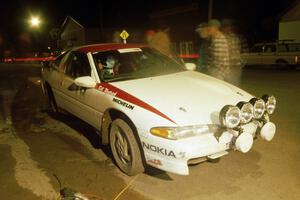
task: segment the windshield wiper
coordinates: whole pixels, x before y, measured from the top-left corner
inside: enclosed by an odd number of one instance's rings
[[[110,77],[105,78],[104,76],[104,80],[107,82],[110,82],[121,81],[135,79],[139,78],[143,78],[144,76],[139,75],[127,74],[128,75],[123,74],[125,75],[120,75],[116,77],[108,78]]]

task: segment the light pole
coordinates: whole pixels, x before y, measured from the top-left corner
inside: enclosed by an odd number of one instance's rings
[[[34,51],[40,51],[40,50],[42,46],[42,29],[41,24],[43,23],[40,17],[41,16],[35,15],[31,15],[28,20],[27,23],[28,21],[29,34],[30,32],[31,37],[33,40],[31,44],[32,47]]]

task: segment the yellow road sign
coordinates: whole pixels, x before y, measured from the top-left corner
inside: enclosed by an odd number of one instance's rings
[[[125,40],[129,37],[129,33],[125,30],[124,30],[120,33],[120,37],[124,40]]]

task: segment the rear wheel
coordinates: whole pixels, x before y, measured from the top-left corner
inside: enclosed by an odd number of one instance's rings
[[[126,121],[122,119],[116,119],[111,123],[110,136],[110,145],[113,156],[117,165],[120,169],[122,171],[128,175],[131,176],[138,174],[144,171],[144,167],[143,164],[140,150],[137,142],[134,136],[134,131]]]
[[[288,68],[289,70],[288,63],[286,60],[282,59],[278,59],[277,61],[276,59],[276,64],[279,69],[284,69]]]

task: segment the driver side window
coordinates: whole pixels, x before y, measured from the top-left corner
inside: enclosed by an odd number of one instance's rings
[[[72,52],[69,57],[67,62],[65,70],[65,74],[74,79],[78,77],[86,76],[90,76],[91,74],[91,69],[88,60],[87,55],[83,53],[77,52]]]

